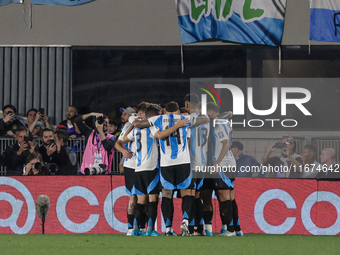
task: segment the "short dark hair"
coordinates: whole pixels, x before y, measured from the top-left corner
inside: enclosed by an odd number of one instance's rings
[[[165,105],[167,106],[165,107],[167,112],[174,112],[178,110],[179,110],[179,106],[177,102],[173,101],[171,101]]]
[[[148,102],[144,102],[144,101],[140,103],[137,107],[137,113],[140,111],[144,111],[145,113],[146,107],[150,104]]]
[[[189,113],[185,107],[182,107],[179,109],[181,114],[186,113],[188,113],[189,115]]]
[[[118,125],[119,125],[117,120],[113,119],[109,119],[109,124],[114,125],[118,127]]]
[[[156,115],[159,115],[162,109],[160,105],[151,103],[152,104],[149,104],[146,108],[145,113],[147,118],[149,118]]]
[[[187,102],[188,102],[193,105],[198,105],[199,103],[199,99],[198,95],[194,93],[189,93],[191,94],[187,94],[184,98],[184,101]]]
[[[16,135],[18,132],[25,131],[27,134],[27,132],[26,128],[22,126],[18,126],[17,130],[16,131]]]
[[[32,152],[34,153],[30,153],[27,157],[26,164],[27,164],[34,159],[38,159],[42,164],[43,162],[43,161],[42,157],[40,153]]]
[[[4,106],[2,110],[4,113],[5,109],[10,108],[12,109],[14,113],[17,113],[17,111],[16,107],[10,104],[8,104]]]
[[[69,105],[68,107],[72,107],[75,108],[76,112],[77,115],[78,113],[78,108],[77,107],[73,105]]]
[[[313,157],[317,158],[318,154],[317,155],[317,150],[313,145],[309,144],[308,144],[303,147],[306,148],[307,148],[313,156]]]
[[[27,111],[26,116],[27,117],[29,113],[29,112],[34,111],[36,114],[38,111],[38,110],[34,108],[31,108],[31,109]]]
[[[42,133],[50,131],[51,132],[52,132],[54,131],[49,128],[44,128],[42,131]]]
[[[58,138],[59,139],[63,139],[63,141],[66,145],[68,143],[69,135],[66,130],[62,129],[60,129],[54,132],[54,134],[56,134]]]
[[[212,102],[208,103],[207,104],[207,111],[211,110],[217,113],[219,113],[219,109],[218,105],[214,105],[216,104]]]

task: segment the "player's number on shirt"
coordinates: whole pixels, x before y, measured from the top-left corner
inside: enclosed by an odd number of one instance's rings
[[[175,138],[177,138],[177,144],[181,144],[181,138],[179,128],[174,132],[170,134],[172,135],[168,136],[165,140],[166,140],[166,145],[169,146],[170,146],[170,137]],[[164,129],[168,129],[169,128],[168,126]]]
[[[207,139],[207,135],[208,131],[207,128],[204,127],[202,128],[199,127],[198,130],[197,135],[197,139],[198,143],[197,141],[198,146],[202,146],[202,147],[206,145]],[[202,143],[201,140],[201,134],[202,136]]]
[[[141,137],[141,132],[137,132],[136,134],[137,140],[136,138],[137,146],[137,152],[140,152],[142,148]]]

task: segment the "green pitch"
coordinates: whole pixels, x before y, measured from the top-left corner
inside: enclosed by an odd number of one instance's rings
[[[340,254],[340,236],[310,236],[288,235],[273,235],[247,234],[242,237],[183,237],[179,236],[165,237],[128,237],[124,235],[92,235],[79,234],[76,235],[0,235],[0,255],[13,254],[32,254],[36,255],[41,254],[47,255],[54,254],[76,254],[74,255],[97,254],[99,255],[106,254],[114,255],[123,254],[141,255],[146,254],[150,255],[167,254],[177,255],[178,254],[194,255],[198,254],[209,255],[217,254],[226,255],[250,254],[263,255],[275,255],[282,254],[286,255],[295,254],[304,254],[308,255],[313,254]]]

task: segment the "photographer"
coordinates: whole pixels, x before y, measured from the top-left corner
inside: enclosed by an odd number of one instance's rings
[[[20,127],[17,132],[15,136],[16,142],[11,146],[7,147],[5,153],[4,152],[4,157],[6,161],[7,171],[7,176],[21,176],[23,173],[23,167],[26,162],[28,154],[34,152],[35,148],[35,147],[28,137],[27,132],[24,128],[25,127]]]
[[[272,145],[264,155],[262,159],[262,164],[268,166],[274,167],[281,170],[279,171],[270,172],[269,177],[286,177],[295,178],[302,177],[302,167],[303,163],[302,159],[300,155],[294,153],[295,151],[295,140],[290,136],[286,135],[281,138],[281,142],[277,142]],[[280,156],[274,156],[270,157],[271,153],[276,150],[280,150]]]
[[[26,165],[24,174],[22,175],[36,176],[43,175],[41,169],[42,169],[42,165],[43,163],[41,155],[37,153],[30,153],[27,157]]]
[[[85,136],[86,144],[81,167],[81,171],[84,175],[85,168],[90,168],[94,166],[98,166],[101,164],[105,164],[108,170],[106,173],[107,175],[111,170],[113,158],[115,136],[111,135],[107,132],[107,128],[109,121],[107,117],[100,113],[90,113],[88,114],[82,115],[75,117],[75,122],[79,129],[81,133]],[[83,121],[92,116],[96,118],[95,125],[96,129],[95,130],[87,126]]]
[[[3,107],[3,119],[0,119],[0,136],[6,136],[15,137],[15,134],[21,127],[25,129],[25,125],[20,119],[16,118],[16,114],[17,110],[14,106],[9,104]]]

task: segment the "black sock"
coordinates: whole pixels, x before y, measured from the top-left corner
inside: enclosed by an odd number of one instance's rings
[[[133,214],[127,214],[128,222],[128,229],[132,229],[133,228],[134,216]]]
[[[213,212],[214,211],[203,211],[203,215],[204,223],[207,224],[212,224]]]
[[[158,202],[149,202],[148,209],[148,223],[147,230],[152,230],[154,229],[154,225],[157,217],[157,210]]]
[[[165,225],[167,227],[172,227],[173,215],[174,210],[173,207],[173,200],[169,198],[165,197],[163,197],[162,200],[161,208]]]
[[[187,195],[183,197],[182,198],[182,205],[183,219],[187,219],[189,223],[189,232],[192,233],[193,233],[195,224],[195,200],[194,196],[191,196]]]
[[[143,204],[139,204],[137,203],[134,209],[134,227],[135,229],[137,225],[138,228],[142,228],[141,227],[143,223],[143,217],[145,216],[143,216],[145,208],[145,205]],[[144,222],[144,226],[145,228],[145,224]]]
[[[227,226],[227,230],[231,232],[234,232],[233,219],[232,204],[231,200],[227,200],[223,202],[220,202],[220,208],[222,224],[226,224]]]
[[[238,212],[238,208],[237,204],[235,200],[232,201],[233,209],[233,223],[235,231],[239,231],[241,230],[239,220]]]
[[[195,201],[196,210],[195,211],[195,225],[197,228],[197,232],[199,233],[203,233],[203,224],[204,226],[203,217],[203,206],[202,202],[200,198],[196,198]]]

